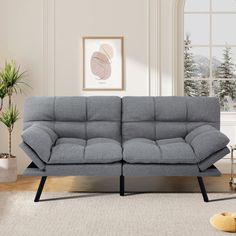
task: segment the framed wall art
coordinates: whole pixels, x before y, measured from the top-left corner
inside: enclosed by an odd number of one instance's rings
[[[83,37],[83,90],[124,90],[123,53],[123,37]]]

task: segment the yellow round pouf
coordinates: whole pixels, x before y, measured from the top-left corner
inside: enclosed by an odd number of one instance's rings
[[[234,213],[228,212],[224,212],[222,213],[216,214],[211,217],[210,220],[211,225],[217,229],[222,231],[231,232],[236,232],[236,214]]]

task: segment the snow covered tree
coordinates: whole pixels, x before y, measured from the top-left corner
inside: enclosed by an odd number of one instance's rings
[[[198,82],[196,81],[190,80],[194,77],[197,70],[194,60],[193,54],[191,51],[191,43],[190,36],[188,35],[186,35],[186,39],[184,41],[184,74],[185,78],[184,85],[184,89],[185,95],[190,96],[198,96]]]
[[[233,62],[232,61],[232,55],[231,48],[228,46],[227,45],[223,51],[223,61],[219,67],[217,68],[216,75],[219,78],[228,79],[232,79],[234,75],[233,73],[235,68],[235,66]]]
[[[210,88],[208,81],[204,80],[202,80],[199,85],[199,92],[198,96],[209,96],[209,86]]]
[[[217,78],[222,79],[224,79],[219,81],[219,91],[218,96],[220,100],[221,106],[223,109],[224,110],[225,110],[224,107],[225,102],[227,102],[227,97],[231,97],[229,98],[234,99],[236,98],[236,85],[235,81],[229,80],[232,79],[234,76],[235,66],[232,60],[232,55],[231,48],[227,46],[226,46],[223,52],[223,61],[219,67],[217,69],[216,74]]]

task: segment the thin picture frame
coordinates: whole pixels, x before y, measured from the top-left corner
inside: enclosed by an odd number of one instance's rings
[[[83,54],[83,58],[82,60],[83,64],[82,68],[83,72],[83,85],[82,87],[84,91],[121,91],[125,89],[124,72],[124,36],[84,36],[82,39]],[[97,63],[104,63],[102,65]]]

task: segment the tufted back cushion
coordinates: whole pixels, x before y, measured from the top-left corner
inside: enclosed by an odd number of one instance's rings
[[[90,97],[28,97],[25,102],[24,119],[24,129],[36,123],[44,124],[55,131],[59,137],[65,137],[86,139],[97,138],[111,138],[120,141],[121,137],[121,100],[119,97],[111,96],[94,96]]]
[[[220,106],[217,98],[209,97],[177,97],[173,96],[171,97],[124,97],[122,100],[122,136],[124,141],[134,138],[147,138],[153,140],[183,137],[188,133],[195,128],[205,124],[211,125],[218,129],[220,126]]]

